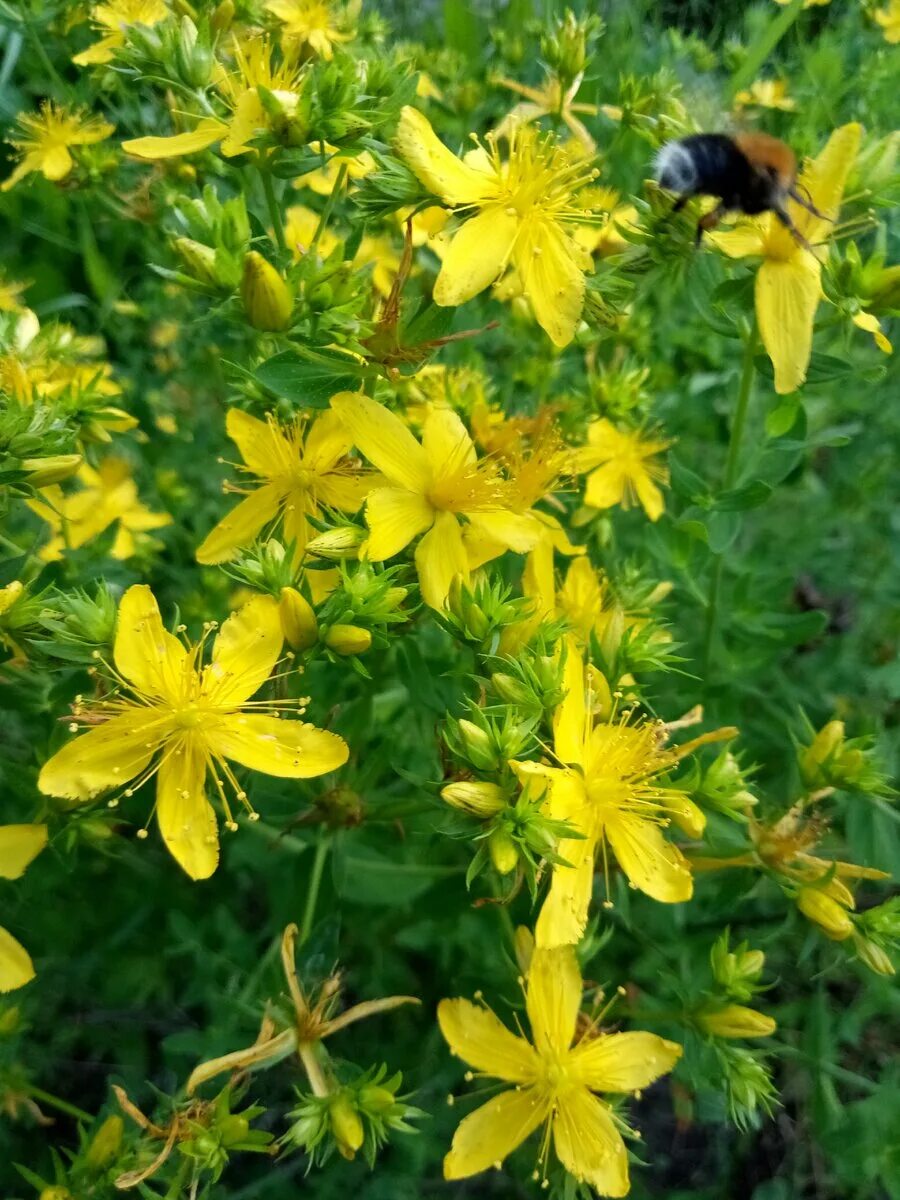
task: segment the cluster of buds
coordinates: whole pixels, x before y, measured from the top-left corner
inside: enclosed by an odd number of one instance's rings
[[[240,285],[244,269],[244,261],[250,241],[251,233],[245,198],[241,193],[222,202],[211,187],[206,187],[200,197],[183,201],[174,211],[179,233],[173,240],[173,247],[180,259],[187,277],[176,275],[177,281],[214,294],[230,294]]]
[[[724,1040],[716,1045],[719,1069],[725,1084],[728,1111],[730,1119],[740,1129],[757,1126],[762,1115],[770,1116],[777,1101],[777,1093],[769,1070],[764,1060],[750,1049]]]
[[[871,737],[847,738],[844,722],[832,719],[815,734],[809,745],[802,748],[799,755],[799,764],[802,781],[808,792],[813,794],[836,789],[852,790],[867,793],[876,793],[885,789],[885,779],[873,761]]]
[[[553,27],[541,35],[541,55],[543,60],[558,78],[565,92],[583,73],[592,55],[595,42],[603,31],[603,22],[599,17],[592,15],[582,18],[577,17],[572,10],[566,9],[563,15],[554,22]]]
[[[511,656],[490,661],[489,666],[498,668],[490,674],[488,681],[491,690],[501,702],[519,708],[528,717],[541,717],[552,713],[564,698],[563,679],[563,662],[559,653],[547,654],[544,646],[524,647],[515,658]]]
[[[747,812],[757,804],[757,798],[748,790],[747,777],[751,772],[741,767],[740,758],[726,748],[719,753],[711,764],[701,771],[694,793],[703,804],[735,820],[747,820]]]
[[[444,733],[447,745],[454,754],[478,772],[488,773],[501,771],[511,760],[528,756],[534,745],[534,738],[537,722],[533,719],[523,718],[513,710],[506,710],[496,716],[473,705],[469,708],[470,718],[448,718]]]
[[[74,452],[74,430],[57,408],[41,402],[26,407],[15,404],[5,405],[0,413],[0,497],[7,489],[14,495],[27,495],[38,489],[60,482],[74,475],[82,465],[82,455]]]
[[[713,992],[694,1015],[697,1025],[705,1034],[718,1039],[751,1039],[770,1036],[776,1029],[776,1022],[770,1016],[736,1001],[750,1000],[763,987],[758,981],[764,967],[765,959],[763,952],[751,949],[746,943],[742,943],[732,950],[729,945],[729,931],[725,930],[713,945],[710,956],[710,962],[713,979]]]
[[[195,90],[205,89],[211,83],[216,63],[216,46],[221,35],[227,30],[235,9],[232,4],[218,4],[211,13],[200,18],[198,24],[187,14],[150,23],[142,21],[124,26],[125,42],[116,52],[117,59],[132,70],[153,78],[163,78],[180,87]]]
[[[30,633],[28,646],[49,656],[69,663],[91,665],[99,655],[109,656],[115,635],[117,604],[116,598],[105,581],[101,581],[90,591],[84,588],[76,588],[65,592],[56,590],[42,594],[37,622],[40,628]]]
[[[460,574],[452,581],[443,613],[438,618],[442,625],[457,638],[478,648],[481,653],[489,655],[497,652],[503,630],[522,620],[530,610],[530,601],[511,597],[511,590],[500,581],[479,578],[472,584],[467,583]]]
[[[124,1143],[124,1121],[119,1115],[113,1114],[101,1121],[95,1132],[91,1133],[79,1127],[79,1147],[68,1155],[69,1161],[64,1165],[59,1156],[54,1156],[55,1177],[52,1182],[19,1164],[17,1168],[24,1178],[38,1190],[38,1200],[77,1200],[84,1196],[93,1196],[112,1184],[123,1156],[129,1152]]]

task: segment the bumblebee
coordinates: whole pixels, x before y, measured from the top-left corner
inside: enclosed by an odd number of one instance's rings
[[[762,133],[746,133],[738,134],[710,133],[692,135],[667,143],[660,149],[655,162],[655,176],[660,185],[679,196],[672,210],[677,213],[693,196],[706,195],[719,199],[717,207],[699,220],[697,231],[697,243],[701,241],[704,231],[714,228],[728,211],[736,211],[751,215],[771,211],[802,247],[812,249],[796,226],[786,208],[788,198],[818,218],[827,219],[811,202],[799,193],[797,185],[797,160],[791,148],[780,140]]]

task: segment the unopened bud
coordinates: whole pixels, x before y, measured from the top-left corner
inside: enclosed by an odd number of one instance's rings
[[[504,793],[498,785],[484,781],[461,781],[445,785],[441,791],[442,798],[451,805],[464,810],[478,817],[487,818],[497,813],[506,803]]]
[[[325,644],[336,653],[345,656],[358,655],[364,653],[372,646],[372,635],[370,631],[358,626],[346,624],[337,624],[330,627],[324,637]]]
[[[279,605],[279,611],[284,637],[293,650],[303,651],[315,645],[318,640],[318,622],[313,608],[303,595],[295,588],[287,586],[281,589]]]
[[[800,889],[796,899],[797,906],[803,915],[820,927],[826,935],[833,940],[844,940],[853,933],[853,922],[845,908],[820,888],[806,887]]]
[[[702,835],[706,825],[706,816],[696,803],[685,795],[673,792],[667,800],[667,807],[675,824],[686,834],[691,837],[698,838]]]
[[[536,698],[533,691],[520,680],[506,673],[498,672],[491,675],[491,686],[501,700],[507,703],[515,705],[533,705]]]
[[[188,15],[184,15],[181,22],[175,55],[177,70],[182,80],[191,87],[202,88],[209,83],[214,60],[212,49],[207,38],[199,36],[197,27]]]
[[[314,537],[307,542],[306,549],[308,553],[333,561],[339,561],[349,558],[356,558],[360,547],[367,537],[366,531],[356,526],[346,526],[329,530]]]
[[[246,315],[251,325],[258,330],[269,332],[281,332],[290,325],[293,308],[293,299],[287,284],[272,264],[256,251],[249,251],[244,260],[243,275],[241,286],[241,295]]]
[[[498,828],[491,833],[488,842],[488,846],[492,862],[498,873],[505,876],[514,870],[518,863],[519,856],[518,849],[515,842],[505,830]]]
[[[122,1118],[117,1115],[111,1115],[104,1121],[91,1141],[85,1157],[86,1164],[96,1170],[101,1170],[115,1159],[119,1151],[123,1136],[124,1124]]]
[[[181,236],[175,239],[173,245],[188,273],[195,279],[202,283],[218,286],[220,282],[216,262],[216,254],[213,248],[190,238]]]
[[[729,1005],[723,1009],[699,1014],[698,1021],[703,1030],[717,1037],[739,1039],[765,1037],[774,1033],[777,1027],[776,1022],[771,1017],[758,1011],[742,1005]]]
[[[895,969],[889,955],[881,946],[867,938],[857,937],[855,943],[857,954],[860,960],[873,971],[884,976],[891,976],[895,974]]]
[[[234,0],[222,0],[214,10],[210,19],[210,28],[215,34],[220,35],[228,31],[234,18],[236,9],[235,8]]]
[[[470,761],[477,767],[483,770],[494,770],[498,765],[496,751],[489,733],[465,718],[459,720],[457,724],[460,736],[466,753]]]
[[[360,1089],[358,1096],[359,1104],[362,1109],[373,1114],[381,1114],[389,1111],[395,1103],[395,1095],[387,1088],[371,1084]]]
[[[527,975],[530,968],[535,946],[533,933],[525,926],[517,926],[514,935],[514,947],[517,964],[523,977]]]
[[[24,585],[20,580],[15,580],[0,589],[0,616],[10,609],[24,592]]]
[[[82,465],[82,456],[77,454],[66,454],[42,458],[24,459],[21,463],[21,469],[27,472],[26,482],[37,488],[45,487],[62,481],[74,475]]]
[[[340,1091],[330,1103],[329,1112],[331,1127],[340,1153],[347,1159],[352,1159],[364,1143],[364,1128],[358,1111],[346,1093]]]

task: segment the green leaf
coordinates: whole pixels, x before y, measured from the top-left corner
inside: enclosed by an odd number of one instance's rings
[[[701,504],[710,497],[710,489],[706,482],[698,474],[688,467],[675,454],[670,454],[668,461],[670,472],[670,479],[673,490],[678,494],[694,504]]]
[[[740,529],[740,520],[734,512],[730,511],[710,512],[707,522],[707,539],[711,550],[717,554],[722,553],[732,545]]]
[[[746,485],[720,493],[715,499],[714,506],[716,510],[723,512],[736,512],[758,507],[767,501],[773,490],[770,485],[760,480],[756,480]]]
[[[781,437],[791,431],[801,410],[801,405],[798,397],[794,395],[785,398],[766,415],[765,428],[767,435],[771,438]]]
[[[465,0],[444,0],[443,8],[446,42],[448,48],[473,59],[479,58],[484,44],[478,19],[471,5]]]
[[[345,390],[357,390],[368,370],[346,356],[328,350],[306,351],[287,350],[261,364],[255,371],[255,379],[276,396],[299,406],[311,408],[327,408],[332,395]]]

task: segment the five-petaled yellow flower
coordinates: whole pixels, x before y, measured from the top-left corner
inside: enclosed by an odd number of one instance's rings
[[[339,736],[299,721],[280,718],[279,709],[288,706],[302,710],[302,702],[250,700],[269,678],[281,654],[283,638],[278,603],[270,597],[256,596],[223,623],[214,640],[209,664],[202,664],[204,644],[215,624],[208,625],[200,643],[188,647],[164,628],[155,598],[145,584],[129,587],[120,602],[114,650],[115,669],[123,690],[112,698],[80,706],[77,712],[91,728],[56,753],[42,768],[37,784],[43,793],[83,803],[114,787],[128,795],[156,775],[156,817],[166,846],[192,879],[206,879],[216,870],[219,854],[216,816],[207,796],[207,777],[211,775],[230,828],[235,828],[222,779],[251,813],[248,798],[229,767],[229,760],[265,774],[297,779],[319,776],[340,767],[348,758],[348,748]]]
[[[335,46],[351,40],[353,26],[360,7],[359,0],[351,4],[342,12],[335,12],[333,4],[326,0],[267,0],[264,7],[282,23],[284,38],[295,42],[326,60],[331,60]]]
[[[585,669],[574,638],[569,638],[564,673],[565,696],[554,717],[554,754],[559,766],[523,761],[512,764],[521,777],[539,775],[550,779],[549,813],[554,819],[568,821],[581,837],[561,841],[558,854],[569,865],[554,865],[550,889],[537,921],[537,945],[549,947],[577,943],[585,929],[592,894],[596,852],[600,851],[605,872],[610,850],[632,885],[657,900],[670,903],[688,900],[692,894],[692,878],[688,863],[678,848],[664,838],[662,829],[673,819],[689,822],[695,835],[703,831],[703,813],[681,792],[654,782],[654,777],[674,766],[678,753],[662,748],[659,724],[630,720],[627,712],[616,720],[595,722],[589,670]]]
[[[33,860],[47,844],[47,826],[42,824],[0,825],[0,879],[14,880],[19,878]],[[4,928],[0,925],[0,994],[20,988],[34,978],[35,972],[30,956],[23,946]]]
[[[91,18],[100,36],[99,40],[72,58],[75,64],[84,66],[108,63],[115,57],[116,51],[125,45],[128,28],[133,25],[153,26],[164,20],[168,14],[166,0],[110,0],[110,2],[97,4],[91,9]]]
[[[125,560],[134,555],[138,547],[136,536],[170,525],[173,520],[168,513],[152,511],[141,501],[128,464],[116,457],[108,457],[95,468],[85,464],[78,470],[77,479],[83,485],[81,490],[68,495],[57,485],[42,489],[41,499],[28,502],[29,507],[49,524],[54,536],[41,548],[40,557],[45,561],[56,561],[63,557],[65,551],[78,549],[116,524],[116,534],[109,552],[114,559]]]
[[[75,161],[71,153],[71,147],[95,144],[106,139],[114,131],[114,126],[97,117],[86,115],[80,110],[70,110],[46,101],[38,114],[24,113],[17,117],[18,133],[8,139],[21,155],[21,160],[12,173],[0,186],[0,190],[8,191],[30,173],[39,173],[53,183],[63,179],[71,172]]]
[[[301,556],[313,532],[308,520],[317,516],[322,505],[348,512],[357,512],[377,477],[354,470],[346,459],[353,440],[336,413],[327,411],[308,424],[300,418],[290,425],[281,425],[271,416],[262,421],[238,409],[230,409],[225,420],[229,437],[237,444],[246,465],[241,469],[260,483],[208,535],[197,551],[198,561],[208,565],[228,560],[241,548],[250,544],[267,524],[282,516],[284,541],[293,542],[297,557]],[[229,490],[242,491],[238,486]]]
[[[426,118],[408,105],[402,110],[394,146],[424,186],[464,219],[445,251],[434,291],[434,303],[443,306],[461,305],[498,280],[509,268],[515,271],[522,294],[529,300],[536,319],[557,347],[565,346],[573,339],[580,317],[585,289],[584,272],[591,269],[591,255],[577,243],[568,229],[585,222],[586,210],[578,195],[597,175],[589,160],[566,153],[551,136],[520,126],[509,131],[507,159],[502,159],[497,138],[492,135],[460,160],[440,142]]]
[[[735,103],[736,107],[753,106],[792,112],[796,107],[796,103],[787,93],[787,83],[783,80],[761,79],[753,82],[748,89],[739,91],[735,96]]]
[[[254,37],[242,45],[236,41],[234,49],[236,70],[223,76],[217,83],[217,88],[229,113],[227,119],[211,116],[200,118],[192,130],[171,136],[148,136],[122,142],[122,150],[139,159],[154,160],[196,153],[220,142],[220,152],[227,158],[252,150],[253,139],[261,133],[271,130],[273,119],[262,103],[260,89],[271,94],[280,106],[286,121],[298,106],[302,84],[302,71],[291,61],[276,61],[273,57],[273,47],[266,38]]]
[[[591,422],[588,428],[588,444],[575,452],[573,465],[578,473],[589,472],[584,499],[588,506],[604,509],[618,504],[627,509],[636,497],[650,519],[655,522],[664,510],[663,496],[657,484],[668,482],[667,470],[653,459],[670,445],[668,441],[643,435],[640,431],[619,429],[607,419],[600,418]]]
[[[679,1045],[647,1032],[604,1034],[588,1019],[579,1020],[583,984],[572,946],[533,952],[526,987],[526,1007],[532,1035],[531,1041],[508,1030],[489,1009],[462,999],[442,1000],[437,1010],[441,1030],[452,1051],[480,1073],[512,1084],[461,1121],[443,1164],[446,1179],[461,1179],[498,1165],[538,1127],[545,1126],[542,1154],[545,1163],[551,1135],[558,1160],[575,1179],[591,1186],[602,1196],[624,1197],[630,1186],[626,1148],[619,1128],[624,1124],[595,1092],[635,1093],[673,1069],[683,1051]]]
[[[476,532],[509,549],[526,553],[540,537],[541,527],[532,515],[511,511],[511,490],[493,465],[478,462],[474,445],[459,416],[449,409],[433,409],[425,420],[421,444],[399,417],[379,403],[360,394],[342,393],[332,398],[332,406],[346,426],[357,448],[386,476],[390,486],[372,488],[366,500],[366,517],[370,532],[365,555],[376,562],[398,555],[418,534],[424,534],[416,549],[415,558],[423,599],[433,608],[442,608],[456,574],[468,578],[470,566],[460,518],[464,518]]]
[[[812,349],[814,318],[822,295],[821,268],[828,249],[819,245],[829,234],[840,205],[847,177],[856,157],[861,134],[861,126],[853,122],[836,130],[816,159],[807,164],[799,178],[797,188],[823,216],[815,216],[793,201],[788,202],[789,213],[800,235],[814,248],[806,248],[771,212],[743,222],[731,231],[711,234],[711,241],[731,257],[757,256],[763,259],[756,276],[755,295],[756,314],[762,340],[774,368],[776,393],[787,394],[796,391],[805,380]]]

